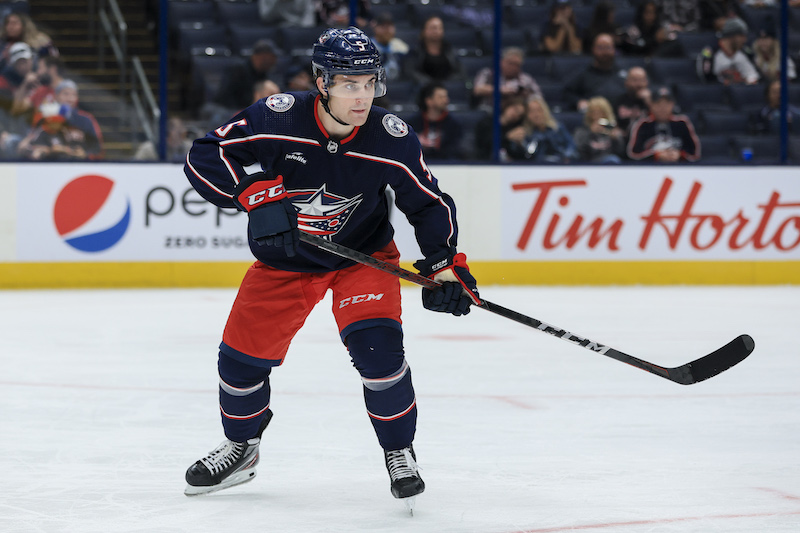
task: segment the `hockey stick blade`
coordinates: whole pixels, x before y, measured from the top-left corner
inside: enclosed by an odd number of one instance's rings
[[[579,336],[565,330],[483,299],[478,307],[582,347],[677,383],[687,385],[706,380],[738,364],[753,352],[755,345],[754,340],[748,335],[741,335],[724,346],[705,356],[686,364],[672,368],[663,367],[635,357],[587,338]],[[429,278],[383,261],[315,235],[301,232],[300,237],[301,241],[339,256],[371,267],[427,288],[435,288],[440,284]]]

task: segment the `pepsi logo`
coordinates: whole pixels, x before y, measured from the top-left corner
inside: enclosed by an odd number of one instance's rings
[[[58,234],[66,244],[82,252],[100,252],[110,248],[120,241],[126,232],[130,223],[131,207],[129,198],[121,193],[113,180],[100,175],[83,175],[72,180],[63,187],[56,198],[53,212],[54,224]]]

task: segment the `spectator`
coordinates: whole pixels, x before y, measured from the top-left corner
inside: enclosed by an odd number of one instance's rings
[[[577,159],[578,155],[574,141],[565,127],[553,118],[548,105],[542,97],[536,96],[530,98],[527,102],[525,119],[521,127],[525,133],[521,141],[511,141],[508,154],[512,160],[524,160],[536,162],[565,163]]]
[[[663,56],[678,56],[682,54],[682,50],[676,39],[677,33],[667,29],[655,0],[646,0],[637,6],[633,24],[624,30],[620,42],[620,48],[624,53],[649,57],[654,55]]]
[[[640,161],[654,161],[662,163],[676,163],[682,161],[698,161],[701,156],[701,146],[693,125],[687,116],[673,114],[675,102],[672,93],[668,87],[661,87],[653,94],[649,115],[639,120],[633,125],[627,148],[627,154],[630,159]]]
[[[424,23],[420,34],[420,38],[415,47],[411,50],[407,59],[406,72],[416,80],[419,85],[424,85],[432,81],[442,81],[452,78],[461,74],[461,67],[451,44],[445,37],[445,31],[442,19],[437,16],[431,16]]]
[[[461,145],[463,136],[462,125],[448,112],[449,98],[447,90],[440,82],[433,82],[422,88],[418,99],[419,111],[408,119],[408,123],[415,131],[419,139],[426,160],[443,159],[458,159],[462,156]]]
[[[229,116],[247,107],[252,103],[253,87],[257,81],[268,79],[277,62],[277,57],[274,43],[266,38],[256,42],[249,60],[242,64],[232,65],[223,75],[221,85],[213,102],[223,108]],[[223,122],[224,118],[214,122]]]
[[[543,96],[540,88],[534,78],[522,70],[525,57],[524,51],[520,48],[514,47],[507,47],[503,51],[500,63],[500,82],[501,100],[513,96],[520,96],[526,99],[532,95]],[[473,83],[473,96],[477,99],[480,106],[488,110],[493,109],[493,96],[494,90],[493,69],[488,67],[478,72]]]
[[[374,35],[372,39],[380,55],[381,62],[386,72],[387,79],[390,81],[396,80],[401,78],[403,74],[403,66],[410,49],[407,43],[396,37],[396,27],[391,13],[384,12],[379,14],[373,22]]]
[[[301,91],[314,90],[314,85],[312,73],[307,66],[298,64],[288,68],[285,78],[285,92],[296,91]]]
[[[42,58],[37,62],[36,69],[36,73],[39,85],[30,98],[30,109],[38,109],[41,105],[47,101],[55,101],[55,95],[54,88],[64,80],[64,68],[63,63],[59,57],[47,56]]]
[[[602,96],[611,101],[615,101],[625,92],[624,81],[620,76],[615,60],[616,52],[613,37],[608,34],[600,34],[595,39],[592,49],[592,62],[584,71],[580,72],[566,83],[564,87],[564,102],[571,107],[580,111],[585,111],[588,99],[597,96]]]
[[[281,92],[279,86],[271,80],[260,80],[254,84],[253,89],[252,104],[260,100]]]
[[[38,30],[32,20],[25,13],[11,12],[5,16],[0,34],[0,69],[7,64],[12,46],[17,43],[26,43],[31,49],[34,59],[47,56],[59,57],[59,53],[49,36]]]
[[[14,115],[14,111],[23,95],[27,95],[30,91],[33,57],[31,48],[25,42],[18,42],[9,47],[7,64],[0,74],[0,109],[10,115]]]
[[[734,18],[726,21],[724,25],[716,48],[707,47],[698,55],[698,73],[707,80],[711,81],[716,80],[726,85],[739,84],[756,84],[760,79],[760,75],[752,60],[749,49],[745,50],[747,39],[748,28],[745,22],[739,18]]]
[[[776,31],[772,28],[760,30],[759,35],[754,42],[753,49],[754,55],[753,62],[768,83],[780,78],[781,65],[780,58],[780,44],[776,36]],[[795,80],[797,76],[795,63],[791,57],[787,57],[787,77],[790,81]]]
[[[625,91],[616,102],[616,112],[618,125],[624,132],[628,132],[631,125],[644,115],[649,112],[651,93],[649,86],[649,78],[644,68],[640,67],[633,67],[629,69],[624,83]]]
[[[614,37],[616,46],[621,43],[621,35],[622,31],[615,21],[616,9],[614,4],[607,0],[596,3],[590,24],[583,33],[583,53],[590,54],[593,43],[596,36],[602,33],[606,33]]]
[[[73,80],[64,80],[55,89],[55,102],[43,103],[34,118],[34,128],[19,144],[18,151],[22,157],[33,160],[96,160],[102,158],[102,134],[94,117],[89,113],[78,109],[78,87]]]
[[[177,117],[172,117],[167,122],[166,151],[166,161],[173,163],[181,163],[185,161],[188,152],[192,145],[192,139],[188,136],[188,131],[183,121]],[[159,160],[158,147],[153,141],[146,141],[139,146],[134,157],[135,160],[142,161],[155,161]]]
[[[553,54],[580,54],[582,50],[581,31],[577,26],[573,9],[570,0],[555,0],[550,11],[549,18],[542,31],[542,45],[543,51]]]
[[[610,103],[604,97],[595,97],[589,100],[586,112],[584,116],[584,125],[578,127],[574,133],[574,140],[581,160],[586,162],[606,164],[619,164],[625,151],[625,143],[623,137],[623,130],[619,128]]]
[[[262,23],[266,25],[289,27],[313,27],[316,22],[316,9],[313,0],[258,0],[259,13]]]
[[[780,115],[781,93],[781,85],[780,80],[775,80],[766,85],[765,96],[765,104],[761,109],[753,113],[749,118],[751,133],[758,135],[774,135],[780,133],[781,126]],[[787,111],[787,119],[789,131],[794,133],[799,130],[793,125],[800,120],[800,108],[790,104]]]
[[[323,26],[344,28],[351,25],[350,0],[317,0],[317,16],[319,24]],[[371,12],[369,0],[358,0],[358,11],[355,18],[356,26],[363,28],[367,27],[371,18]]]
[[[745,18],[744,12],[740,6],[740,0],[700,0],[699,5],[701,13],[701,28],[708,31],[720,32],[726,20],[736,17]]]
[[[669,30],[679,32],[690,32],[699,30],[701,14],[697,0],[658,0],[659,6],[663,14]]]
[[[526,112],[525,100],[519,97],[511,97],[501,102],[500,127],[500,149],[501,159],[508,160],[508,151],[512,142],[522,142],[525,132],[521,127]],[[475,126],[475,147],[477,159],[486,160],[490,159],[492,155],[494,130],[494,120],[492,114],[486,114]]]

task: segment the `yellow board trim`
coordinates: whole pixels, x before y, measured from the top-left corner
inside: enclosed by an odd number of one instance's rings
[[[471,263],[470,268],[480,285],[747,285],[800,284],[800,261],[695,261],[611,262],[607,261],[567,262],[476,262]],[[188,263],[149,262],[127,263],[0,263],[0,289],[105,288],[150,288],[237,287],[251,262],[216,262]],[[403,263],[403,267],[413,271],[411,263]]]

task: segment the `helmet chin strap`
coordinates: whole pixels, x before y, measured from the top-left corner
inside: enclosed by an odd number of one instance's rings
[[[338,123],[344,126],[351,126],[351,125],[341,120],[332,114],[329,107],[327,98],[324,94],[320,93],[321,96],[320,101],[322,105],[324,110]]]

